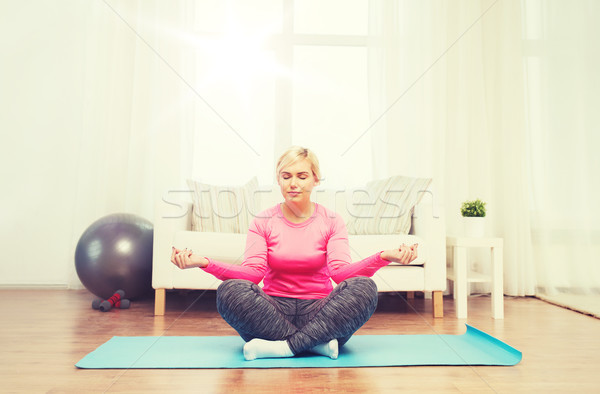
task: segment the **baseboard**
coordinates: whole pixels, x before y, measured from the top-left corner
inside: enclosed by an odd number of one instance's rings
[[[69,290],[68,285],[62,284],[0,284],[0,290],[4,289],[17,290]]]

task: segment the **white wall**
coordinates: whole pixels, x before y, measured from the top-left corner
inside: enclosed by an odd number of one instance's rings
[[[165,2],[90,2],[68,1],[28,1],[0,3],[0,41],[2,45],[0,68],[0,130],[2,137],[1,173],[3,214],[0,224],[0,245],[3,255],[0,265],[0,286],[39,285],[77,286],[79,282],[74,272],[73,255],[78,238],[88,225],[101,216],[120,211],[135,213],[152,220],[154,203],[168,189],[185,189],[181,174],[190,174],[194,146],[207,146],[214,150],[217,157],[225,157],[233,151],[231,145],[223,144],[215,149],[215,134],[226,128],[182,80],[194,82],[195,72],[181,47],[185,42],[170,30],[168,26],[185,26],[190,20],[187,7],[175,7]],[[223,165],[209,161],[202,163],[204,178]],[[225,104],[218,106],[218,111],[230,117],[226,94],[221,96]],[[189,137],[192,129],[200,129],[198,140]],[[265,157],[271,157],[273,148],[267,144]],[[265,159],[270,180],[272,162]],[[159,17],[162,30],[153,28]],[[220,102],[213,96],[208,97],[211,104]],[[226,165],[238,169],[237,160]],[[181,74],[182,79],[171,70],[171,66]],[[203,159],[196,153],[193,160]]]
[[[79,138],[82,121],[83,33],[84,7],[80,1],[14,1],[0,3],[0,130],[1,136],[0,172],[2,188],[2,217],[0,227],[0,248],[2,255],[0,262],[0,285],[67,285],[68,269],[65,260],[73,259],[70,246],[73,231],[71,218],[75,192],[75,183]]]
[[[152,50],[128,27],[129,23],[178,70],[188,79],[194,72],[176,45],[177,36],[159,33],[148,26],[157,15],[176,26],[188,20],[186,10],[164,3],[116,2],[114,11],[102,2],[65,1],[28,1],[0,3],[0,106],[2,213],[0,228],[0,285],[77,285],[73,270],[73,252],[80,234],[97,218],[116,211],[133,212],[152,220],[154,202],[166,189],[181,187],[182,174],[189,174],[191,147],[202,144],[213,149],[211,136],[217,129],[190,118],[184,107],[197,106],[198,116],[210,119],[216,118]],[[381,112],[399,97],[403,99],[386,113],[387,134],[383,145],[382,173],[435,177],[446,208],[448,228],[459,231],[459,202],[477,196],[490,201],[490,219],[499,219],[504,209],[520,205],[512,200],[503,206],[493,200],[501,177],[513,172],[489,168],[505,161],[496,159],[505,149],[492,142],[508,130],[519,137],[522,118],[509,111],[517,127],[505,127],[498,109],[511,107],[498,105],[501,99],[514,97],[491,84],[508,78],[491,78],[483,73],[482,59],[494,64],[503,51],[492,50],[502,28],[518,35],[517,24],[486,17],[486,23],[473,29],[403,97],[402,94],[483,11],[464,6],[462,19],[456,20],[449,11],[437,27],[443,34],[422,35],[420,43],[407,33],[415,55],[398,59],[403,70],[404,79],[384,81],[388,89]],[[204,129],[199,141],[189,139],[186,130]],[[431,7],[422,20],[430,20],[438,11]],[[509,57],[520,69],[520,51]],[[388,73],[396,75],[397,64],[391,62]],[[226,146],[220,147],[223,157],[232,151]],[[214,163],[208,162],[206,171],[213,171]],[[522,168],[518,162],[508,169]],[[509,100],[519,109],[518,100]],[[430,26],[420,27],[426,33]]]
[[[170,42],[161,41],[143,24],[157,14],[176,23],[186,16],[184,11],[167,3],[116,2],[113,9],[103,2],[74,1],[25,1],[0,3],[0,150],[0,181],[2,185],[2,217],[0,221],[0,286],[81,286],[74,270],[74,252],[79,237],[92,222],[105,215],[117,212],[133,213],[153,221],[155,201],[171,189],[182,190],[182,167],[186,166],[188,141],[180,136],[189,121],[181,111],[197,98],[149,46],[136,36],[137,31],[177,69],[182,70],[183,59],[171,53]]]

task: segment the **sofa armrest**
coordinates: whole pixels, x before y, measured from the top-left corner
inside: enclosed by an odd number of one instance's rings
[[[153,263],[152,286],[156,289],[169,289],[173,288],[173,271],[174,265],[170,262],[171,252],[171,248],[173,245],[174,234],[179,231],[191,230],[192,216],[192,202],[180,200],[169,200],[163,198],[156,202],[155,209],[153,243]]]
[[[427,191],[419,204],[414,207],[410,234],[418,236],[426,241],[429,249],[428,259],[425,264],[425,290],[430,291],[442,291],[446,289],[446,240],[445,221],[442,207],[436,204],[433,192]]]

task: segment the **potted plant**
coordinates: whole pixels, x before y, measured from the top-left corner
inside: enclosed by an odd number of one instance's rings
[[[461,214],[464,218],[465,234],[468,237],[483,237],[485,233],[485,229],[486,203],[477,198],[476,200],[463,202],[461,209]]]

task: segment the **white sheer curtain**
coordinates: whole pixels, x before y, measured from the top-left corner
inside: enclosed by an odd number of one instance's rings
[[[119,211],[135,213],[152,220],[155,201],[168,193],[185,192],[187,177],[222,185],[243,183],[257,175],[261,184],[272,184],[275,156],[293,143],[314,148],[321,160],[328,187],[347,185],[349,181],[359,184],[371,178],[370,138],[355,145],[352,153],[342,158],[341,141],[348,146],[368,125],[366,51],[367,15],[368,2],[363,0],[347,5],[341,1],[324,6],[317,2],[295,2],[291,0],[264,0],[249,2],[231,0],[224,2],[107,1],[89,3],[79,11],[86,16],[84,49],[80,60],[85,71],[82,79],[83,113],[82,128],[75,143],[78,147],[72,217],[71,251],[75,248],[79,236],[90,223],[106,214]],[[340,5],[352,10],[352,21],[336,18]],[[70,260],[69,286],[77,287],[79,283]]]
[[[527,78],[527,100],[531,162],[530,168],[532,192],[531,196],[533,248],[538,277],[538,291],[542,296],[600,294],[600,187],[598,150],[600,146],[600,73],[600,53],[597,42],[600,32],[596,17],[600,12],[600,3],[591,0],[571,3],[548,0],[523,1],[523,39],[525,44],[524,61]],[[573,298],[576,305],[585,302],[586,298]]]
[[[522,171],[526,158],[520,42],[520,10],[518,1],[468,1],[448,3],[361,1],[333,3],[262,0],[249,6],[242,2],[114,2],[93,4],[87,29],[84,124],[81,141],[75,235],[102,212],[122,210],[150,216],[154,200],[172,188],[186,189],[184,181],[188,176],[219,184],[241,183],[256,174],[262,184],[272,183],[274,155],[292,143],[313,147],[321,158],[327,186],[356,186],[374,178],[395,174],[435,177],[438,203],[445,205],[449,233],[461,233],[459,202],[478,196],[489,202],[488,233],[505,237],[505,292],[510,295],[534,294],[529,239],[526,172]],[[349,9],[348,18],[337,18],[339,6]]]
[[[4,208],[8,211],[2,220],[2,250],[6,251],[5,264],[0,264],[0,285],[76,287],[81,285],[74,271],[73,256],[78,239],[87,226],[100,217],[115,212],[130,212],[153,220],[154,200],[178,181],[181,170],[181,123],[186,89],[150,48],[155,48],[177,68],[183,59],[169,51],[170,47],[151,28],[159,18],[174,23],[185,13],[168,5],[141,1],[100,1],[86,2],[65,0],[60,2],[1,2],[0,7],[3,56],[0,89],[2,142],[1,169]]]
[[[487,234],[505,238],[504,257],[505,293],[511,295],[533,295],[535,290],[535,276],[532,263],[529,222],[529,186],[528,173],[522,170],[527,167],[526,130],[524,110],[520,24],[520,3],[516,0],[497,2],[489,1],[429,2],[404,1],[400,2],[372,1],[371,6],[372,19],[382,21],[381,25],[372,27],[379,45],[372,55],[383,59],[380,69],[372,67],[371,81],[382,85],[372,88],[372,92],[380,91],[377,108],[381,114],[386,137],[378,144],[386,149],[385,163],[379,166],[393,173],[434,177],[437,184],[438,201],[445,206],[448,234],[462,234],[462,225],[459,211],[460,203],[466,199],[481,198],[488,203]]]
[[[4,15],[21,15],[26,22],[4,24],[8,55],[3,76],[3,104],[11,109],[1,121],[6,130],[27,130],[33,140],[46,142],[30,145],[28,136],[15,135],[3,146],[9,203],[25,200],[27,216],[12,214],[3,234],[10,243],[26,247],[14,234],[21,222],[45,223],[33,237],[45,240],[50,232],[53,238],[44,243],[57,261],[66,261],[69,270],[41,262],[3,271],[9,283],[22,283],[37,274],[35,283],[78,282],[73,271],[72,253],[83,230],[99,216],[118,211],[132,212],[152,219],[154,202],[168,190],[186,190],[185,179],[191,177],[222,184],[240,183],[257,174],[261,183],[272,183],[274,157],[293,142],[314,148],[322,159],[327,187],[360,185],[373,178],[397,174],[434,177],[437,186],[436,201],[445,207],[448,234],[462,233],[459,205],[463,200],[478,197],[488,201],[488,234],[505,238],[505,293],[512,295],[534,295],[537,279],[540,290],[597,291],[599,287],[598,248],[598,177],[591,172],[597,167],[599,83],[596,38],[599,32],[590,18],[598,13],[598,3],[589,0],[566,5],[559,1],[526,1],[506,0],[440,2],[364,0],[330,2],[278,0],[207,2],[117,1],[63,3],[46,17],[18,3],[3,4]],[[11,40],[10,29],[31,38],[25,50]],[[27,189],[33,183],[49,191],[41,203]],[[37,25],[46,26],[49,42],[32,37]],[[16,166],[24,170],[23,177],[9,171]],[[33,154],[43,162],[24,162]],[[37,117],[29,116],[29,108],[35,108]]]
[[[176,45],[187,57],[185,78],[198,94],[187,117],[188,123],[183,131],[187,144],[183,155],[188,166],[185,170],[186,176],[217,184],[244,184],[251,176],[258,176],[260,184],[273,184],[274,162],[279,154],[292,144],[306,146],[316,151],[323,167],[324,187],[337,187],[361,184],[372,178],[371,165],[371,139],[359,140],[346,155],[343,149],[351,145],[369,124],[367,84],[367,63],[368,1],[334,2],[279,0],[264,0],[249,2],[231,0],[223,2],[186,2],[189,25],[185,27],[178,26],[163,32],[183,43]],[[345,8],[344,18],[339,18],[339,7]]]
[[[83,103],[81,128],[76,141],[75,176],[71,220],[72,234],[70,248],[74,252],[79,236],[93,221],[109,213],[120,212],[134,213],[153,221],[155,201],[171,189],[181,189],[181,175],[185,168],[185,128],[194,94],[185,84],[185,53],[174,39],[162,31],[173,25],[184,30],[186,25],[185,9],[163,3],[135,2],[88,2],[81,13],[85,17],[84,46],[79,59],[84,70],[81,85]],[[79,287],[80,283],[70,258],[68,283],[70,287]]]

